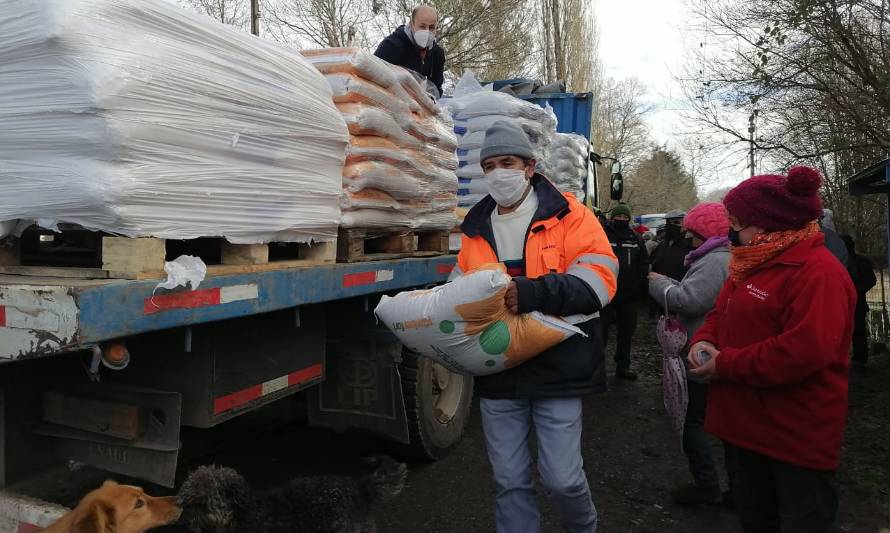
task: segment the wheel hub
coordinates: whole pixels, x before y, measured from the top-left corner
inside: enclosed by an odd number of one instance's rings
[[[437,421],[442,424],[447,424],[454,418],[460,406],[461,399],[463,392],[463,381],[462,377],[450,371],[443,366],[437,363],[433,363],[431,372],[433,399],[434,399],[434,411]]]

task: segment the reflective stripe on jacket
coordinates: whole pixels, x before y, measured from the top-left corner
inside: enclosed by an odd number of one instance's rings
[[[618,263],[602,227],[594,214],[569,194],[564,195],[544,176],[536,174],[531,181],[538,198],[538,209],[527,231],[524,255],[525,276],[514,278],[518,286],[520,313],[537,311],[556,316],[593,315],[612,300],[617,290]],[[588,336],[576,335],[520,366],[498,374],[477,379],[477,390],[481,397],[498,398],[512,398],[576,396],[605,389],[604,359],[598,317],[578,325]],[[490,217],[497,204],[488,195],[469,211],[462,226],[462,245],[454,277],[486,264],[499,262]]]

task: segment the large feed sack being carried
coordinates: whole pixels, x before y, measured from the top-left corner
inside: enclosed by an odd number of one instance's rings
[[[340,219],[341,177],[348,137],[347,126],[333,104],[331,88],[322,75],[295,52],[178,7],[166,0],[0,0],[0,191],[0,222],[14,219],[35,220],[46,226],[67,223],[128,236],[151,236],[174,239],[223,236],[236,243],[325,240],[335,239]]]
[[[403,292],[393,297],[384,296],[375,310],[376,315],[391,329],[406,347],[435,360],[455,372],[474,375],[492,374],[514,367],[556,345],[575,334],[582,334],[580,330],[563,320],[536,312],[517,316],[509,311],[504,304],[504,296],[511,279],[501,265],[491,265],[466,274],[450,283],[432,289]]]

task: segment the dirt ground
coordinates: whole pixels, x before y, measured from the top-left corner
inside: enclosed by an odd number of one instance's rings
[[[733,511],[722,507],[682,507],[670,504],[667,494],[673,485],[690,480],[679,438],[672,433],[663,410],[660,383],[660,353],[654,338],[654,323],[643,319],[634,349],[635,364],[642,377],[634,383],[611,380],[609,392],[585,400],[583,459],[600,517],[600,531],[610,533],[666,533],[741,532]],[[890,524],[890,358],[884,354],[874,357],[869,370],[852,374],[850,419],[838,478],[841,504],[838,526],[842,532],[877,533]],[[381,532],[490,532],[494,530],[492,504],[493,487],[485,454],[477,406],[461,447],[444,461],[412,470],[409,489],[379,514]],[[561,532],[557,518],[542,497],[542,520],[544,532]],[[714,451],[722,459],[722,449],[715,440]]]
[[[662,404],[660,381],[660,354],[654,339],[652,320],[642,319],[634,350],[634,365],[641,375],[639,382],[610,381],[610,391],[585,400],[583,448],[586,470],[600,516],[601,533],[741,533],[732,510],[717,506],[688,508],[670,504],[667,493],[674,485],[690,480],[679,437],[671,432]],[[258,489],[276,486],[299,474],[357,473],[361,457],[388,449],[379,439],[360,436],[349,437],[278,422],[282,414],[268,409],[210,430],[182,436],[187,448],[182,450],[180,478],[198,464],[224,464],[238,469]],[[454,453],[437,463],[411,466],[407,490],[378,511],[378,524],[380,533],[456,533],[493,532],[493,489],[476,404],[463,441]],[[868,370],[852,373],[850,416],[838,479],[841,502],[838,524],[841,532],[878,533],[890,526],[890,355],[875,355]],[[67,474],[68,485],[96,486],[107,474],[84,468]],[[544,532],[561,532],[557,518],[542,496],[542,521]],[[60,487],[52,500],[73,506],[84,492]],[[722,448],[714,441],[714,451],[722,463]],[[163,488],[151,487],[151,493],[165,493]]]

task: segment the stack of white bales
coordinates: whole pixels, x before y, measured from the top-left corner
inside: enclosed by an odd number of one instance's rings
[[[563,192],[572,193],[579,199],[584,199],[584,186],[587,178],[589,163],[590,143],[584,136],[573,134],[555,133],[546,149],[544,157],[539,166],[540,171],[545,175]]]
[[[459,180],[459,206],[466,208],[472,207],[488,193],[488,187],[480,163],[480,153],[486,130],[494,123],[500,121],[508,121],[520,127],[528,134],[537,159],[541,161],[545,157],[547,147],[556,131],[556,119],[551,110],[544,109],[534,104],[507,94],[479,88],[480,90],[463,94],[447,101],[447,106],[454,120],[455,131],[458,135],[458,153],[459,166],[457,173]]]
[[[448,115],[442,113],[411,72],[386,62],[365,51],[352,48],[335,48],[306,51],[302,53],[327,79],[333,91],[334,102],[347,124],[351,135],[343,174],[342,227],[357,229],[399,229],[425,230],[436,229],[450,230],[456,223],[454,211],[457,204],[456,141]]]
[[[128,236],[150,236],[178,239],[225,235],[233,243],[334,240],[340,219],[341,176],[348,134],[344,121],[331,103],[331,91],[325,80],[310,64],[289,50],[180,8],[165,0],[0,0],[0,223],[16,219],[32,220],[49,227],[62,222]]]

